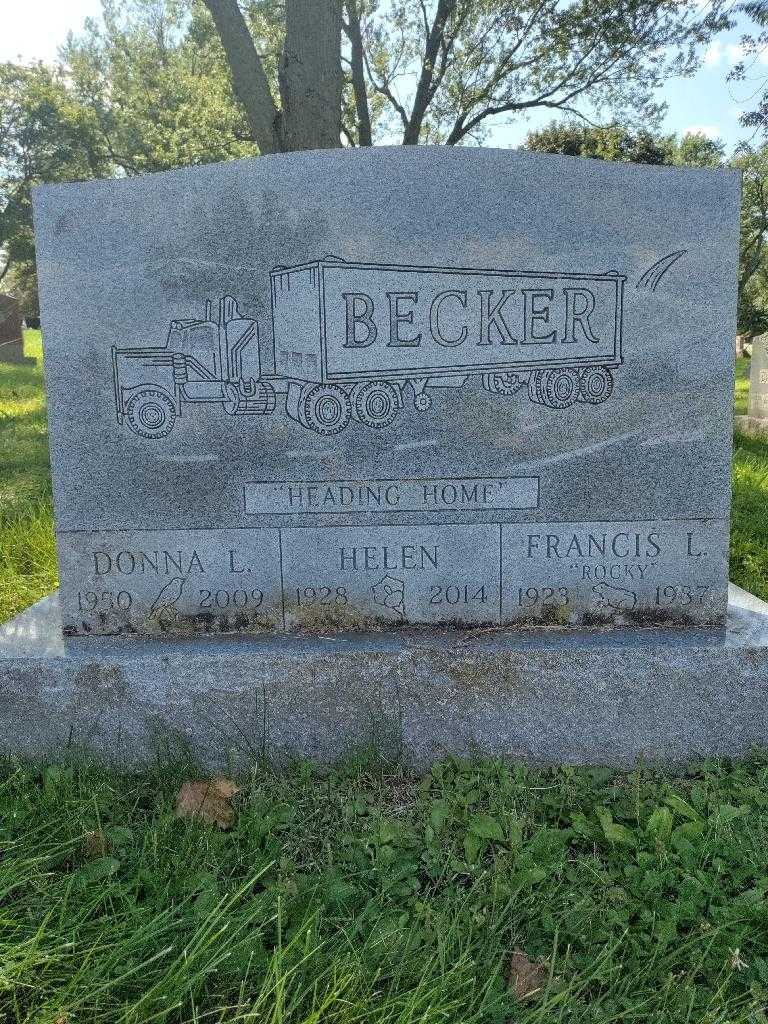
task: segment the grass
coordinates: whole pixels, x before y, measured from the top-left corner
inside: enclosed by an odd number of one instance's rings
[[[734,438],[733,485],[730,555],[730,578],[748,591],[768,600],[768,442],[736,433]],[[736,359],[735,410],[736,414],[746,414],[749,386],[749,358]]]
[[[183,768],[121,776],[82,764],[60,767],[7,766],[0,777],[3,856],[0,866],[0,1020],[21,1024],[250,1022],[256,1024],[502,1024],[509,1022],[765,1024],[768,1001],[768,818],[768,762],[758,758],[738,764],[704,764],[675,779],[641,768],[627,776],[591,769],[539,770],[493,763],[441,763],[421,779],[375,763],[348,764],[325,778],[304,763],[277,774],[262,769],[245,783],[231,832],[173,817],[172,802]],[[541,994],[519,1003],[505,982],[505,966],[514,948],[547,965]]]
[[[750,359],[746,357],[736,358],[735,373],[734,413],[737,415],[746,415],[747,411],[749,388]]]
[[[768,758],[758,755],[746,761],[705,763],[675,774],[640,768],[628,775],[593,769],[538,769],[492,762],[439,764],[419,778],[394,765],[352,761],[324,776],[305,763],[279,771],[261,767],[244,781],[231,832],[174,817],[173,802],[179,783],[195,774],[192,766],[162,764],[132,775],[79,761],[44,767],[0,762],[0,1021],[4,1024],[378,1024],[678,1024],[768,1024]],[[39,336],[28,331],[26,351],[39,357],[35,367],[0,367],[0,621],[52,589],[56,579]],[[736,436],[730,575],[742,585],[768,599],[768,443]],[[505,977],[510,953],[517,948],[546,966],[541,993],[518,1002]],[[746,362],[737,366],[736,410],[746,402]]]
[[[39,331],[26,331],[25,354],[35,356],[36,364],[17,366],[0,362],[0,623],[57,587],[57,576],[51,495],[45,399],[42,383],[42,345]]]

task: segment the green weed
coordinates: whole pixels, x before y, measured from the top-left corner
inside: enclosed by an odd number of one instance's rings
[[[735,415],[746,415],[748,406],[749,384],[749,379],[751,360],[746,357],[736,358],[735,365],[735,382],[734,411]]]

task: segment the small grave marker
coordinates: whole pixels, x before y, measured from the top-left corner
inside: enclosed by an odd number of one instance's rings
[[[35,362],[30,357],[24,357],[23,324],[18,301],[10,295],[0,294],[0,362],[20,364]]]

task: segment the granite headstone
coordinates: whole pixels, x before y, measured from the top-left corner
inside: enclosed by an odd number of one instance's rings
[[[417,624],[601,626],[722,623],[726,608],[739,187],[736,172],[628,165],[497,150],[410,147],[295,154],[180,170],[139,178],[37,188],[34,199],[64,630],[66,634],[252,632]]]
[[[18,301],[10,295],[0,294],[0,362],[17,363],[34,362],[24,355],[23,324]]]

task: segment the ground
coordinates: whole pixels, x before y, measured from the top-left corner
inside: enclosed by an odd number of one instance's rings
[[[278,772],[261,765],[240,782],[231,830],[174,816],[174,799],[181,783],[196,776],[194,764],[160,764],[137,775],[108,770],[73,755],[61,765],[42,767],[7,760],[0,768],[0,1019],[11,1024],[204,1024],[503,1024],[509,1022],[768,1024],[768,757],[757,754],[742,762],[717,761],[667,773],[644,766],[629,774],[595,769],[536,769],[490,762],[443,762],[423,777],[362,757],[324,776],[305,763]],[[43,396],[39,367],[0,368],[0,621],[56,585]],[[736,438],[731,576],[739,584],[768,599],[768,443]],[[745,403],[746,360],[738,366],[736,404]],[[26,350],[40,356],[39,337],[29,332]]]

